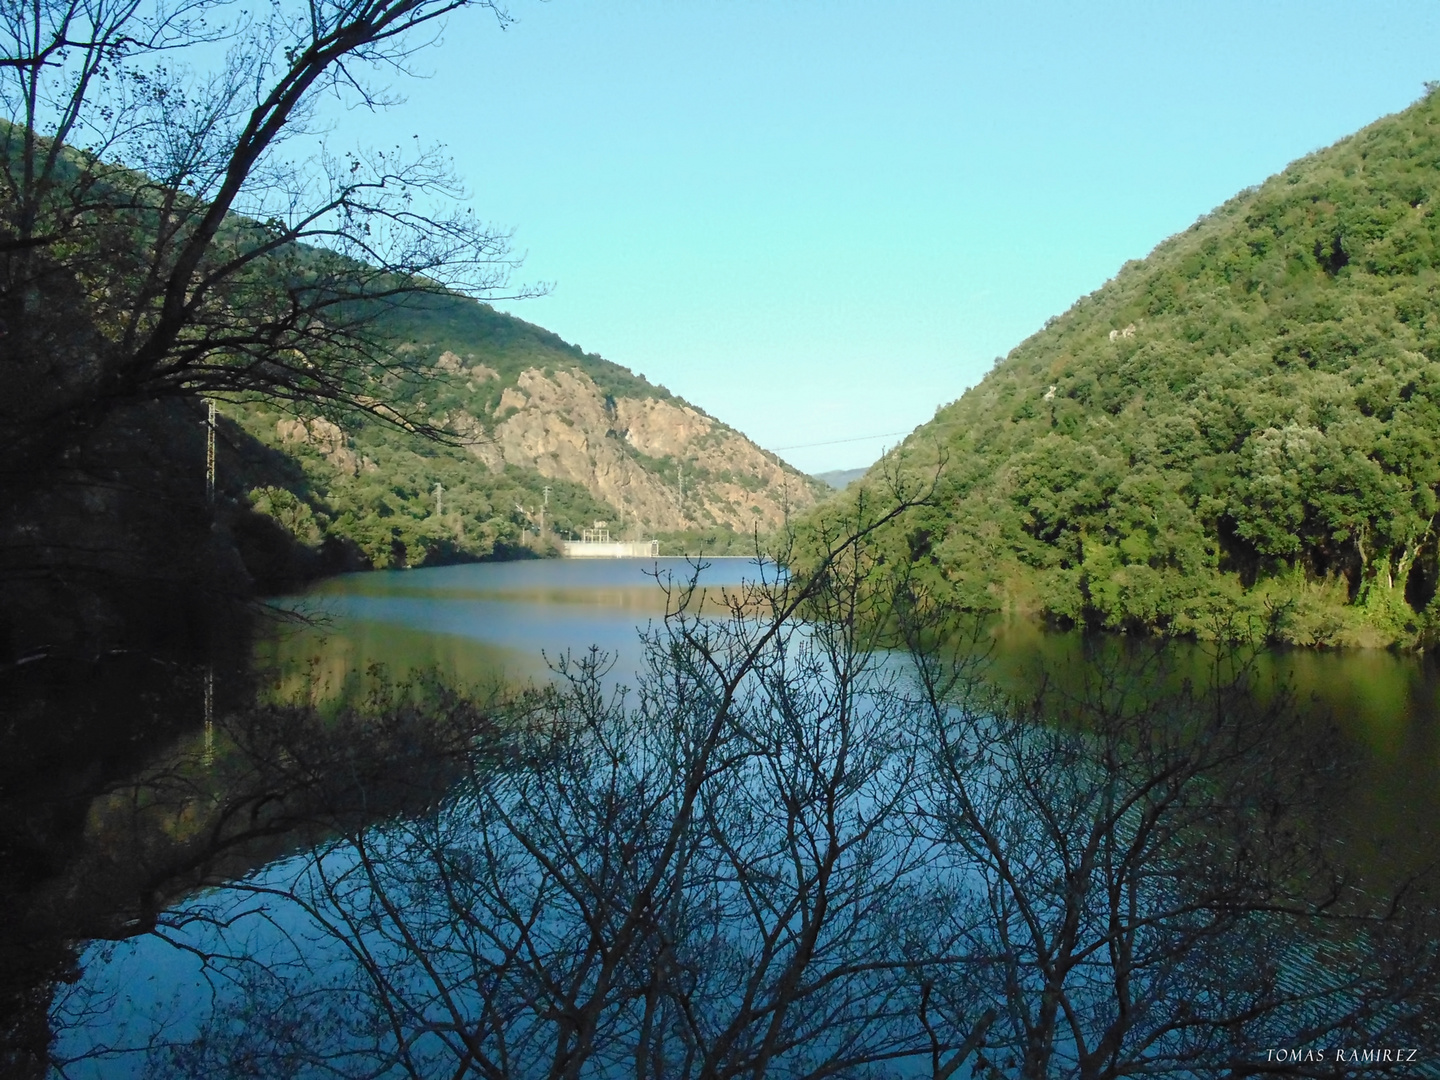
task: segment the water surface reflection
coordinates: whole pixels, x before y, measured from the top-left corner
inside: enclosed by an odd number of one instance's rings
[[[638,630],[663,618],[669,601],[662,585],[689,582],[696,567],[687,559],[631,560],[526,561],[352,575],[332,579],[284,604],[313,622],[278,626],[256,646],[257,667],[271,675],[273,693],[283,700],[337,701],[362,691],[365,673],[377,667],[397,679],[428,671],[455,686],[489,686],[548,677],[548,664],[563,652],[596,645],[615,656],[617,677],[628,678],[642,661]],[[1440,858],[1432,823],[1440,817],[1440,664],[1424,658],[1378,650],[1330,651],[1255,649],[1244,653],[1257,694],[1289,693],[1305,718],[1310,739],[1337,744],[1349,768],[1337,777],[1336,841],[1357,846],[1367,862],[1386,866],[1390,875],[1422,869]],[[1024,698],[1043,680],[1077,689],[1120,653],[1154,651],[1154,642],[1049,631],[1030,622],[1015,619],[987,627],[980,646],[989,652],[989,675],[1007,692]],[[1217,657],[1213,645],[1182,642],[1166,644],[1154,667],[1157,679],[1205,681]],[[761,572],[752,559],[707,559],[702,580],[714,613],[722,592]]]
[[[308,621],[280,623],[256,645],[256,668],[269,674],[280,699],[333,701],[359,689],[362,675],[376,665],[398,680],[428,671],[454,686],[470,686],[544,678],[560,653],[597,646],[614,656],[618,673],[634,673],[641,659],[638,631],[663,617],[699,570],[702,588],[692,600],[690,611],[719,614],[726,591],[772,570],[745,558],[709,558],[699,565],[685,558],[556,560],[488,564],[348,575],[326,581],[302,596],[282,600],[279,605]]]
[[[946,830],[983,826],[1009,839],[980,859],[1029,860],[1023,891],[1058,910],[1078,895],[1104,907],[1105,888],[1049,891],[1056,860],[1049,846],[1075,851],[1066,814],[1109,797],[1078,743],[1017,713],[1005,731],[1015,783],[1005,787],[985,720],[968,726],[972,764],[960,785],[927,792],[936,731],[885,681],[895,666],[876,664],[867,708],[823,712],[834,671],[792,686],[761,682],[759,707],[736,714],[734,777],[695,803],[700,828],[675,830],[691,810],[667,811],[709,724],[678,707],[612,715],[599,695],[577,697],[576,708],[597,710],[576,743],[534,749],[521,725],[509,753],[488,759],[433,812],[358,818],[295,856],[275,858],[229,887],[176,904],[168,923],[187,958],[154,937],[87,953],[80,1009],[60,1045],[71,1052],[126,1039],[147,1048],[150,1017],[166,1017],[186,1056],[169,1062],[189,1076],[247,1055],[275,1055],[276,1017],[310,1001],[324,1003],[296,1035],[296,1051],[395,1063],[404,1048],[375,1020],[402,1006],[416,1035],[417,1076],[474,1045],[549,1046],[548,1027],[575,1004],[550,997],[552,987],[608,985],[579,967],[606,955],[589,937],[642,942],[624,927],[632,912],[650,934],[623,975],[642,980],[604,1004],[618,1053],[634,1053],[641,1032],[661,1057],[684,1050],[678,1018],[732,1009],[755,959],[749,946],[772,935],[811,957],[798,916],[826,866],[851,875],[843,895],[861,899],[833,945],[836,965],[885,976],[874,986],[837,982],[841,997],[813,1000],[794,1064],[851,1002],[902,1002],[894,1016],[842,1013],[875,1052],[921,1058],[926,1034],[909,1021],[942,998],[958,1037],[1004,989],[969,978],[912,980],[912,957],[946,924],[942,970],[955,955],[998,969],[1018,954],[984,939],[984,912],[954,885],[975,849]],[[365,667],[380,665],[397,677],[432,669],[451,684],[545,676],[540,654],[597,645],[619,655],[622,675],[638,661],[637,627],[662,616],[666,600],[635,564],[530,565],[365,576],[334,581],[295,603],[317,621],[273,635],[260,654],[278,675],[273,695],[340,705],[366,686]],[[1287,748],[1261,744],[1264,767],[1226,779],[1190,761],[1194,815],[1163,836],[1159,859],[1126,885],[1142,906],[1169,899],[1166,932],[1188,942],[1180,972],[1142,911],[1137,940],[1160,966],[1139,968],[1188,1032],[1196,993],[1208,1002],[1205,1020],[1227,993],[1241,1014],[1285,972],[1233,968],[1233,931],[1252,946],[1305,956],[1308,938],[1288,941],[1261,905],[1230,927],[1228,902],[1215,929],[1192,927],[1189,888],[1208,874],[1227,889],[1225,835],[1240,867],[1257,839],[1278,844],[1261,862],[1278,889],[1310,883],[1278,836],[1249,827],[1247,812],[1286,784]],[[1300,738],[1343,743],[1356,785],[1339,800],[1347,842],[1428,859],[1421,819],[1431,810],[1434,725],[1434,686],[1424,665],[1399,658],[1258,652],[1252,656],[1257,697],[1295,690],[1307,717]],[[1218,662],[1210,648],[1045,634],[1027,625],[994,625],[981,636],[995,681],[1021,699],[1047,679],[1055,692],[1079,696],[1124,665],[1126,694],[1159,696]],[[1107,911],[1078,910],[1098,943],[1078,1000],[1087,1006],[1105,1001]],[[201,1015],[185,1011],[205,991],[212,955],[259,982],[228,974],[203,1040]],[[1356,991],[1381,997],[1355,1016],[1354,1032],[1385,1024],[1384,974],[1363,963]],[[1210,1050],[1294,1028],[1292,1015],[1271,1005],[1272,1031],[1217,1027]],[[760,879],[777,910],[750,929],[749,885]],[[967,788],[994,796],[962,824],[949,820]],[[1311,1003],[1347,1016],[1352,1003],[1341,985]],[[1225,820],[1207,812],[1216,782],[1233,784]],[[144,1070],[148,1053],[91,1062],[104,1068]],[[1115,775],[1129,783],[1153,774],[1141,760],[1133,778],[1121,753]],[[1247,718],[1265,710],[1241,706],[1230,720],[1238,744]],[[779,648],[768,671],[782,672],[802,654]],[[854,850],[836,864],[824,852],[838,835]],[[867,820],[882,805],[898,808],[877,832]],[[691,836],[694,848],[657,855],[677,835]],[[675,872],[651,873],[650,858],[675,859]],[[296,757],[284,743],[271,760],[286,769]],[[95,999],[116,1003],[113,1013],[85,1015]],[[776,992],[800,985],[776,967]],[[379,996],[349,997],[367,978]],[[1009,812],[1031,798],[1038,818]],[[797,907],[774,899],[791,886]],[[1034,825],[1060,821],[1053,838]],[[1315,939],[1350,949],[1349,937]],[[724,777],[703,766],[707,786]],[[344,951],[359,943],[357,968]],[[1183,724],[1205,715],[1181,709]]]

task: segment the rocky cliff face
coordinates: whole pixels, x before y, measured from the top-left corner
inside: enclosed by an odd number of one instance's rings
[[[377,467],[370,459],[361,457],[350,447],[348,438],[340,426],[319,416],[305,420],[289,418],[278,421],[276,427],[281,445],[308,444],[316,448],[330,464],[345,475],[356,476],[361,470],[374,471]]]
[[[238,463],[241,513],[265,518],[271,538],[286,538],[311,561],[337,554],[379,567],[416,566],[555,550],[558,543],[597,520],[607,520],[612,537],[660,538],[666,554],[687,550],[747,550],[751,531],[770,532],[826,495],[825,486],[793,469],[728,426],[628,369],[582,349],[543,329],[462,297],[440,295],[389,312],[375,327],[393,342],[395,369],[384,377],[385,400],[371,402],[371,415],[292,416],[265,402],[234,403],[234,419],[264,452]],[[406,429],[419,418],[455,436],[454,442],[424,440]],[[280,580],[262,567],[255,577]]]
[[[528,368],[501,393],[498,405],[486,417],[461,408],[445,416],[451,428],[463,435],[467,449],[495,473],[509,465],[532,469],[545,477],[578,483],[619,512],[625,530],[648,532],[724,526],[741,531],[776,528],[792,513],[818,501],[814,483],[730,428],[677,399],[606,395],[583,370]]]

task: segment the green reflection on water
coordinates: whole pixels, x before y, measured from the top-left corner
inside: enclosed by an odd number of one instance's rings
[[[255,647],[255,663],[272,700],[333,704],[358,701],[374,668],[397,682],[432,675],[453,686],[466,687],[530,681],[549,676],[548,662],[566,651],[597,646],[617,657],[617,673],[635,671],[639,661],[639,629],[662,618],[677,600],[662,587],[661,581],[685,582],[695,569],[687,559],[652,560],[534,561],[347,575],[324,581],[303,595],[278,602],[311,622],[277,624]],[[689,605],[690,612],[720,613],[722,590],[758,573],[749,559],[715,560],[704,572],[705,589]]]
[[[663,616],[667,594],[648,576],[658,565],[636,559],[583,563],[552,561],[354,575],[328,580],[290,604],[319,616],[317,625],[279,626],[256,646],[256,665],[267,675],[271,700],[306,701],[327,707],[360,700],[376,667],[396,682],[431,674],[453,686],[489,688],[547,678],[547,657],[597,644],[617,657],[617,676],[625,680],[641,664],[637,628]],[[1335,835],[1378,867],[1417,868],[1440,858],[1433,826],[1440,809],[1440,667],[1421,658],[1378,651],[1323,652],[1268,649],[1248,654],[1255,693],[1263,697],[1286,690],[1302,713],[1305,738],[1335,748],[1344,766],[1336,780]],[[1049,631],[1033,623],[1012,620],[989,628],[990,676],[1005,691],[1020,698],[1033,694],[1042,676],[1061,689],[1074,691],[1120,654],[1153,652],[1154,642]],[[1216,663],[1212,646],[1182,642],[1166,645],[1137,691],[1153,693],[1187,678],[1203,683]],[[756,572],[753,563],[728,559],[706,573],[713,592]],[[687,571],[683,559],[667,566],[679,576]]]
[[[365,697],[377,676],[399,683],[432,677],[449,686],[476,690],[525,682],[544,670],[543,663],[521,651],[457,635],[441,634],[369,620],[345,620],[340,624],[284,625],[256,642],[254,664],[265,701],[328,707],[358,703]]]
[[[1440,866],[1440,837],[1434,829],[1440,818],[1440,668],[1433,660],[1378,650],[1320,651],[1269,648],[1244,653],[1255,694],[1262,700],[1288,692],[1300,717],[1300,738],[1333,749],[1339,761],[1333,804],[1325,809],[1325,829],[1377,885]],[[1062,691],[1078,692],[1079,683],[1120,652],[1145,653],[1157,650],[1156,643],[1109,635],[1088,637],[1076,632],[1052,632],[1027,621],[1010,621],[992,628],[991,676],[1007,693],[1022,697],[1035,692],[1041,673]],[[1164,644],[1158,664],[1171,684],[1187,677],[1201,683],[1215,661],[1215,646],[1190,641]]]

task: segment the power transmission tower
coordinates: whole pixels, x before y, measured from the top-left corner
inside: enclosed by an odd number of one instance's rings
[[[215,440],[216,418],[216,406],[214,400],[207,400],[207,421],[206,499],[208,506],[213,508],[215,500],[216,453]]]
[[[545,516],[548,505],[548,497],[552,488],[548,485],[543,488],[543,499],[542,506],[540,510],[540,534],[543,538],[545,531]]]
[[[206,667],[203,692],[204,710],[204,738],[202,754],[202,763],[207,769],[214,764],[214,669],[213,662]],[[214,400],[207,399],[206,438],[206,504],[212,511],[215,503],[216,473],[216,405]]]
[[[434,488],[436,503],[436,516],[439,517],[443,515],[443,487],[438,481]]]
[[[207,665],[204,684],[204,738],[202,754],[202,764],[208,768],[214,764],[214,663]]]

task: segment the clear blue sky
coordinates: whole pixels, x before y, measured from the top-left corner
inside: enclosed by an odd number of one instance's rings
[[[339,121],[333,142],[381,144],[412,136],[447,144],[483,218],[515,228],[526,280],[554,282],[550,296],[499,306],[667,386],[809,472],[863,465],[962,392],[1042,322],[1243,187],[1420,96],[1424,79],[1440,79],[1440,5],[1414,2],[995,3],[823,0],[511,0],[517,23],[502,34],[485,12],[453,17],[440,46],[414,58],[427,79],[394,83],[408,102],[379,117],[350,112]]]

